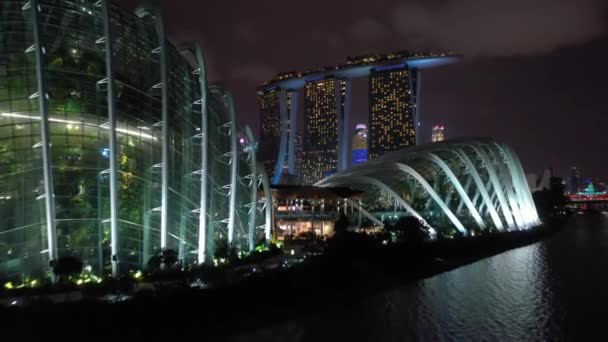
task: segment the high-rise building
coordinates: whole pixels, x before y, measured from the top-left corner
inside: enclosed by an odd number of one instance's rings
[[[304,183],[311,184],[330,175],[336,171],[338,157],[337,153],[338,141],[338,116],[343,111],[346,86],[346,81],[330,77],[320,80],[307,82],[305,86],[305,103],[303,153],[303,164],[301,169]]]
[[[368,130],[366,124],[356,124],[354,135],[352,141],[352,165],[356,165],[364,162],[368,160]]]
[[[280,108],[281,89],[272,88],[267,90],[258,91],[258,104],[260,109],[261,115],[260,144],[260,159],[269,177],[273,176],[279,154],[279,149],[281,137],[281,130],[282,120],[285,120],[286,130],[285,134],[289,135],[290,125],[289,115],[281,120],[281,106]],[[294,91],[289,90],[285,92],[286,100],[286,114],[291,110],[292,98],[295,94]]]
[[[279,151],[278,149],[280,138],[280,134],[281,124],[279,106],[279,91],[275,89],[258,91],[258,103],[261,114],[260,141],[260,159],[263,164],[266,171],[271,178],[276,164],[276,159]]]
[[[408,75],[409,71],[406,64],[397,66],[379,67],[372,70],[369,77],[369,155],[370,159],[401,148],[414,145],[416,140],[414,122],[414,116],[412,96]]]
[[[445,139],[445,134],[444,129],[445,131],[445,126],[441,125],[436,125],[432,127],[432,134],[431,141],[433,142],[437,142],[444,141]]]

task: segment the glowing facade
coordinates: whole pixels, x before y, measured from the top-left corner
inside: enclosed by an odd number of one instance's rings
[[[385,67],[374,69],[369,77],[369,159],[374,158],[388,152],[415,145],[416,139],[414,116],[414,103],[412,99],[412,91],[409,80],[409,71],[405,65],[396,67]]]
[[[270,223],[258,208],[257,187],[266,174],[256,163],[254,143],[238,148],[235,137],[241,133],[236,122],[234,103],[231,94],[220,87],[207,85],[203,53],[197,46],[180,52],[167,41],[161,15],[156,9],[139,8],[136,14],[123,11],[106,0],[77,2],[53,0],[23,2],[7,0],[0,4],[0,147],[0,278],[19,278],[44,275],[53,260],[66,255],[77,256],[96,273],[119,273],[144,267],[151,256],[164,249],[175,249],[184,265],[206,262],[213,258],[215,242],[224,238],[243,251],[251,250],[251,240],[268,236]],[[181,54],[191,54],[194,65],[187,63]]]
[[[402,149],[384,155],[318,182],[317,186],[348,186],[365,192],[363,202],[366,209],[381,218],[409,215],[419,218],[432,234],[440,234],[445,236],[470,235],[483,231],[509,231],[527,229],[539,224],[539,218],[519,159],[509,146],[489,140],[461,140]]]
[[[304,182],[309,185],[336,172],[338,152],[339,117],[343,116],[346,85],[345,81],[332,78],[327,78],[318,81],[308,82],[305,87],[305,105],[302,173]]]
[[[352,139],[352,165],[357,165],[364,162],[368,160],[368,130],[366,124],[356,124],[354,135]]]

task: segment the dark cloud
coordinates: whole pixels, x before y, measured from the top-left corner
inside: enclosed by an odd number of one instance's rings
[[[308,36],[313,42],[322,44],[321,48],[327,48],[327,47],[335,49],[342,49],[345,45],[345,41],[341,34],[336,32],[322,32],[314,31],[309,33],[308,32]]]
[[[413,3],[401,3],[392,14],[392,21],[395,28],[407,38],[416,39],[428,47],[460,51],[467,55],[513,55],[550,52],[560,47],[585,42],[591,38],[605,32],[605,0],[450,0],[432,8]]]
[[[248,23],[240,23],[236,25],[235,30],[236,35],[241,41],[249,44],[254,43],[257,38],[256,30],[254,26],[252,24]]]
[[[240,65],[233,68],[230,75],[232,79],[243,81],[249,84],[258,85],[267,80],[273,77],[277,72],[277,71],[270,67],[266,65],[262,64],[243,64],[245,65]]]
[[[390,28],[385,25],[377,20],[370,18],[366,17],[359,20],[354,23],[350,28],[350,32],[353,36],[354,39],[362,39],[369,40],[381,38],[384,38],[391,34]]]

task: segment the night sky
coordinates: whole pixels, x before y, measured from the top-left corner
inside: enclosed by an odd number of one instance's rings
[[[552,167],[557,175],[565,175],[569,166],[579,166],[584,176],[608,179],[607,131],[608,121],[608,2],[604,0],[508,0],[399,1],[383,0],[363,1],[335,0],[279,1],[275,0],[243,1],[168,0],[159,2],[166,20],[170,38],[177,45],[197,41],[205,51],[211,80],[226,84],[235,94],[242,124],[249,124],[258,130],[259,116],[256,100],[256,86],[280,71],[302,70],[317,66],[343,63],[347,56],[403,50],[450,50],[466,56],[462,63],[423,72],[421,114],[423,141],[429,141],[432,124],[446,124],[448,138],[475,136],[491,137],[513,146],[520,156],[527,172],[540,172],[543,168]],[[366,100],[359,98],[354,101],[356,116],[366,113]],[[123,5],[132,8],[137,2],[130,0],[119,0]],[[353,93],[364,98],[365,89]]]

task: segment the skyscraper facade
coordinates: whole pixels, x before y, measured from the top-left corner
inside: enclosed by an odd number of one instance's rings
[[[437,142],[444,141],[445,139],[445,126],[441,125],[435,125],[434,127],[433,125],[432,132],[431,141],[433,142]]]
[[[257,97],[261,115],[260,142],[260,159],[267,173],[272,176],[276,162],[279,147],[281,123],[279,105],[279,90],[275,89],[258,91]]]
[[[368,160],[368,130],[366,124],[356,124],[354,135],[352,141],[352,165],[357,165],[364,162]]]
[[[337,153],[338,137],[338,115],[342,115],[344,105],[345,81],[331,77],[324,79],[307,82],[305,86],[305,106],[302,173],[304,183],[311,184],[335,172],[338,157]]]
[[[286,136],[290,134],[291,124],[289,115],[281,115],[281,105],[282,90],[274,88],[258,91],[258,103],[261,114],[260,147],[260,159],[268,175],[272,177],[275,172],[275,168],[279,151],[281,136],[282,124],[284,127]],[[286,113],[290,112],[295,91],[288,90],[284,92],[286,108],[285,109]],[[287,159],[283,162],[287,165]]]
[[[407,66],[401,65],[397,67],[383,67],[372,69],[369,78],[369,153],[370,159],[391,151],[414,145],[416,140],[413,106]]]

